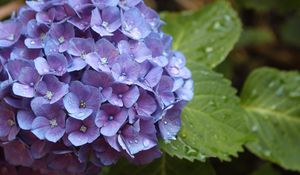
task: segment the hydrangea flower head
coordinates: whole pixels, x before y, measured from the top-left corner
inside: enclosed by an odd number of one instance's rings
[[[175,138],[181,126],[180,116],[185,104],[193,98],[193,83],[191,72],[186,66],[186,61],[183,54],[171,49],[172,38],[161,31],[161,27],[164,23],[160,20],[159,15],[141,0],[40,0],[38,1],[26,1],[27,5],[23,7],[10,19],[0,23],[0,142],[7,162],[14,166],[25,166],[48,173],[91,174],[101,169],[99,167],[115,164],[119,158],[124,157],[136,164],[148,163],[161,155],[158,145],[158,139],[169,141]]]

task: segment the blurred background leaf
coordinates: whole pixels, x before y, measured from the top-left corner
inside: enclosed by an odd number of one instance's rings
[[[215,175],[215,172],[212,166],[208,163],[202,163],[197,161],[193,162],[193,163],[186,160],[181,160],[177,158],[172,158],[168,156],[164,156],[161,158],[156,160],[150,164],[148,165],[140,166],[136,166],[129,163],[125,160],[119,161],[116,165],[109,168],[102,173],[102,175],[186,175],[184,174],[193,175]]]

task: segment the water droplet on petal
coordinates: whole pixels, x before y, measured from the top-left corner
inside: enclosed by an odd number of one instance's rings
[[[147,139],[144,139],[143,144],[145,148],[149,147],[150,143],[151,142]]]
[[[13,41],[15,38],[14,34],[10,34],[6,39],[10,41]]]

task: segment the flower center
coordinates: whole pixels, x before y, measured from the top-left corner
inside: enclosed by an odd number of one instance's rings
[[[40,39],[44,40],[46,38],[46,34],[45,33],[41,33],[40,38]]]
[[[104,65],[108,63],[108,62],[107,58],[103,57],[104,58],[100,58],[100,61],[102,65]]]
[[[87,127],[83,125],[80,127],[80,131],[84,133],[87,131]]]
[[[83,109],[86,108],[86,103],[82,100],[81,99],[79,106],[79,108]]]
[[[8,119],[7,122],[7,124],[11,127],[15,125],[15,121],[11,119]]]
[[[88,55],[84,52],[82,52],[80,57],[84,60],[86,59],[86,55]]]
[[[177,75],[181,72],[180,71],[177,67],[171,67],[170,70],[171,73],[175,75]]]
[[[51,100],[54,94],[50,91],[47,91],[45,97],[49,100]]]
[[[109,23],[105,21],[103,21],[102,24],[103,27],[106,28],[108,27]]]
[[[108,119],[110,121],[114,120],[114,116],[109,116]]]
[[[62,36],[59,38],[58,39],[59,43],[61,44],[65,42],[65,38]]]
[[[52,119],[48,121],[50,122],[49,123],[51,127],[52,128],[53,128],[57,126],[58,126],[57,121],[56,119]]]
[[[144,77],[140,77],[137,79],[141,82],[144,82],[145,80],[145,78]]]

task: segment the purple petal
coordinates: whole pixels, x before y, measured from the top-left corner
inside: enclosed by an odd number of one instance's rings
[[[63,101],[64,103],[64,106],[69,113],[76,113],[80,110],[78,109],[79,107],[79,103],[80,103],[78,98],[77,97],[74,93],[69,93],[64,97]]]
[[[39,139],[45,139],[45,135],[46,133],[50,127],[50,125],[49,120],[43,117],[38,117],[34,119],[32,125],[32,133],[36,135]]]
[[[30,67],[24,67],[23,69],[22,67],[20,74],[18,78],[18,81],[22,83],[23,84],[29,85],[32,86],[39,81],[40,77],[38,73],[34,68]]]
[[[138,100],[140,93],[139,94],[139,89],[135,86],[131,88],[128,92],[124,94],[123,98],[123,102],[125,107],[128,108],[132,107],[133,104],[136,103],[137,99]]]
[[[68,138],[73,145],[76,146],[81,146],[87,143],[88,143],[88,138],[84,133],[77,131],[70,133],[68,137]]]
[[[22,27],[18,21],[16,20],[6,20],[8,21],[0,22],[0,47],[9,47],[14,44],[19,40],[21,33]]]
[[[46,132],[45,137],[48,141],[56,143],[60,139],[62,138],[65,132],[65,129],[64,129],[60,127],[55,127],[50,129]]]
[[[30,85],[25,85],[18,83],[14,83],[13,86],[13,92],[14,94],[22,97],[31,98],[35,96],[35,92],[34,88],[29,86]]]
[[[18,124],[20,128],[25,130],[29,130],[31,129],[34,118],[35,117],[33,113],[29,111],[19,111],[17,114],[17,118]]]
[[[147,37],[151,32],[150,26],[147,24],[141,13],[138,9],[134,7],[124,12],[123,16],[122,17],[122,32],[129,37],[135,40],[139,40]]]
[[[180,116],[182,111],[182,107],[183,103],[178,103],[175,105],[170,109],[166,111],[166,113],[158,123],[159,129],[163,139],[167,140],[171,140],[176,138],[175,137],[180,129],[181,125],[181,120]]]
[[[79,38],[72,38],[70,41],[68,51],[68,53],[74,56],[78,56],[79,57],[83,56],[83,54],[87,54],[94,51],[95,46],[94,41],[93,39],[89,38],[85,39]]]
[[[33,161],[32,157],[30,153],[30,152],[25,144],[18,140],[14,140],[14,141],[8,143],[3,146],[4,150],[5,159],[11,164],[14,165],[19,165],[28,167],[32,165]]]

